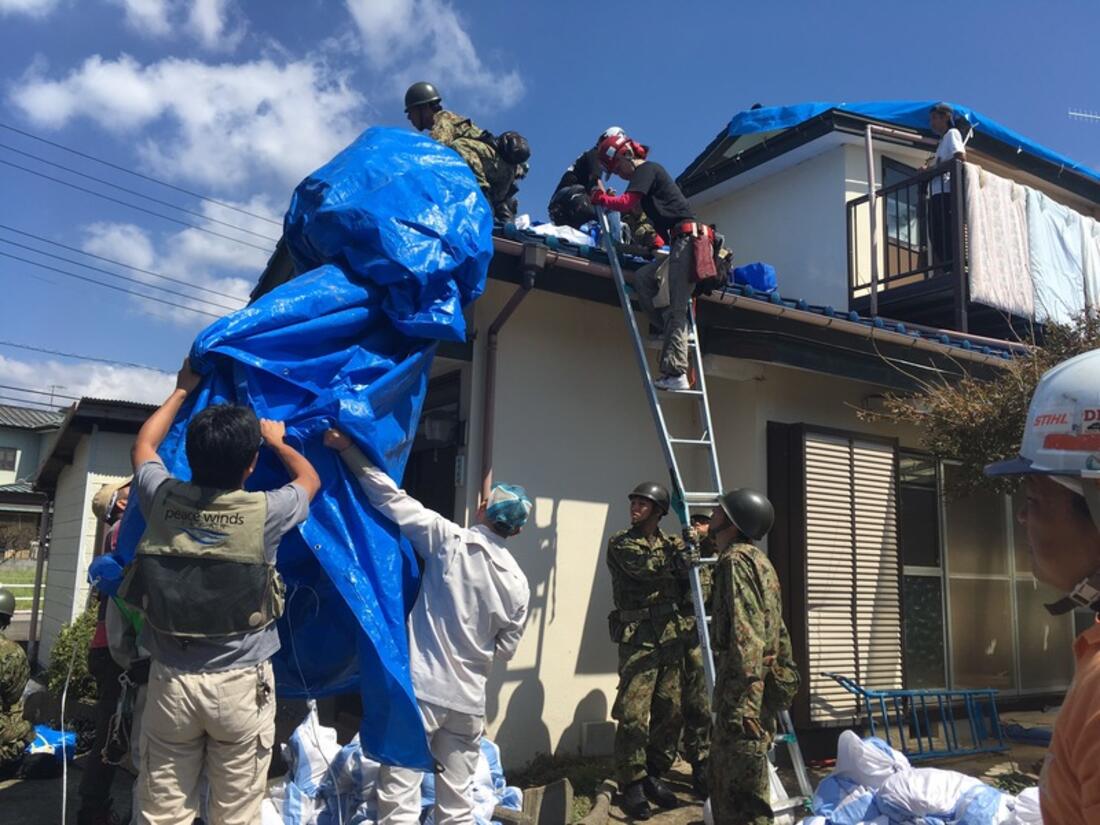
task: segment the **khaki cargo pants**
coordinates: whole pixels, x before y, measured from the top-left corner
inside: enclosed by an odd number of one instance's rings
[[[260,821],[260,811],[274,739],[275,703],[271,662],[214,673],[188,673],[154,662],[151,668],[141,732],[139,788],[136,795],[140,809],[135,821],[141,825],[189,825],[200,815],[199,780],[204,772],[209,784],[207,825],[257,825]],[[260,688],[264,683],[271,689],[264,694]]]

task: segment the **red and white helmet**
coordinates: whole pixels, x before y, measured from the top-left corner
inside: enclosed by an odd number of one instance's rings
[[[1083,484],[1084,480],[1100,480],[1100,349],[1064,361],[1046,372],[1039,381],[1031,401],[1019,456],[989,465],[984,469],[987,476],[1019,475],[1046,475],[1089,500],[1094,521],[1100,529],[1100,495],[1095,484]]]
[[[609,135],[600,141],[597,149],[601,166],[608,172],[612,172],[620,156],[633,156],[633,144],[625,134]]]

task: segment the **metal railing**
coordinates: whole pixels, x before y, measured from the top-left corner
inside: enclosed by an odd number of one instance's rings
[[[16,599],[16,607],[17,611],[27,611],[31,610],[35,586],[34,583],[16,583],[8,584],[0,580],[0,588],[11,590]],[[45,588],[45,582],[43,582],[40,590],[44,592]]]
[[[867,297],[873,314],[883,295],[891,290],[938,279],[953,292],[956,330],[967,332],[966,228],[965,217],[965,181],[963,160],[953,159],[908,178],[847,202],[849,293],[850,303]]]

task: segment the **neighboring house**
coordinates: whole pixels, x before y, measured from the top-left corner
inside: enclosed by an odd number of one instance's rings
[[[98,551],[102,536],[101,527],[91,511],[91,500],[102,484],[131,475],[130,452],[134,436],[155,406],[143,403],[82,398],[69,409],[49,447],[43,454],[33,487],[53,500],[53,513],[44,596],[38,616],[33,618],[38,628],[38,651],[40,660],[45,660],[61,628],[82,611],[88,602],[87,567]]]
[[[0,405],[0,559],[16,556],[31,557],[38,546],[45,497],[33,490],[32,481],[44,448],[64,417],[61,412],[10,405]]]

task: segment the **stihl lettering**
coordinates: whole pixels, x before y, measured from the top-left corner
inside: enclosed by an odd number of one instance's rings
[[[1068,414],[1064,413],[1055,413],[1045,414],[1037,416],[1034,422],[1034,427],[1045,427],[1068,424]]]

